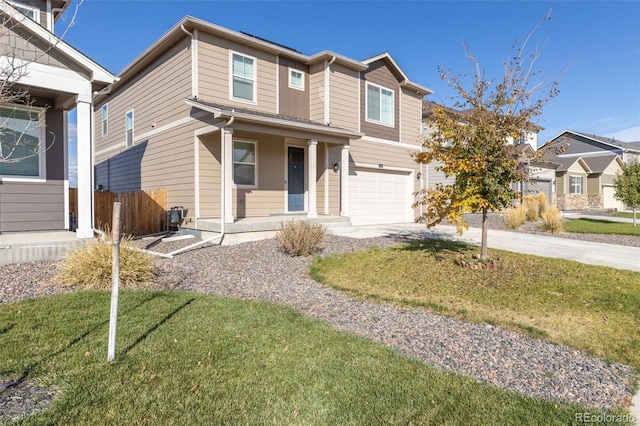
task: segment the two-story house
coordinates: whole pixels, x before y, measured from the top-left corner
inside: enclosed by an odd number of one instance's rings
[[[114,81],[113,75],[54,35],[54,24],[69,5],[68,0],[16,0],[12,1],[0,1],[0,70],[2,74],[2,98],[4,103],[0,103],[0,144],[2,151],[0,163],[0,233],[12,232],[62,230],[70,228],[68,192],[68,111],[77,108],[78,202],[77,237],[82,238],[93,238],[92,185],[92,140],[91,119],[93,94]]]
[[[295,215],[308,217],[343,216],[355,224],[374,224],[413,221],[417,214],[412,210],[413,192],[420,188],[419,167],[408,153],[420,149],[418,140],[421,129],[421,101],[431,90],[410,81],[388,53],[359,61],[326,50],[311,56],[249,34],[234,31],[191,17],[185,17],[139,56],[121,72],[110,93],[97,97],[94,110],[96,182],[97,188],[113,192],[165,188],[168,206],[184,207],[183,228],[219,231],[243,218]]]
[[[640,142],[628,143],[605,137],[566,130],[545,143],[544,148],[554,148],[558,152],[547,155],[550,161],[562,164],[556,172],[558,206],[563,209],[570,210],[578,210],[592,208],[623,209],[623,204],[614,197],[614,188],[613,183],[617,174],[621,172],[623,163],[635,160],[640,160]]]

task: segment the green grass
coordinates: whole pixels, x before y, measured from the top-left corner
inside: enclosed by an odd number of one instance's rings
[[[510,328],[535,337],[542,337],[554,342],[566,344],[585,351],[595,356],[640,368],[640,273],[561,260],[494,250],[489,249],[489,257],[502,259],[505,266],[497,270],[468,270],[455,264],[455,258],[477,252],[479,248],[442,240],[426,240],[394,248],[315,259],[311,267],[312,276],[318,281],[356,296],[376,300],[384,300],[406,305],[430,307],[441,313],[474,322],[486,322]]]
[[[616,212],[612,215],[615,217],[628,218],[632,219],[633,217],[633,212]],[[640,219],[640,211],[636,211],[636,218],[639,219]]]
[[[603,220],[587,219],[572,219],[566,221],[564,225],[564,232],[581,233],[608,234],[629,235],[636,236],[640,236],[640,226],[635,227],[630,223],[622,223]]]
[[[322,323],[308,319],[290,309],[276,305],[176,292],[154,292],[131,290],[121,292],[116,363],[106,363],[106,355],[110,296],[108,292],[89,291],[0,306],[0,377],[25,377],[60,390],[51,408],[25,419],[19,424],[36,425],[138,424],[159,425],[210,424],[322,424],[358,425],[365,424],[573,424],[576,412],[599,412],[575,405],[533,399],[480,384],[472,380],[435,369],[369,340],[339,332]]]

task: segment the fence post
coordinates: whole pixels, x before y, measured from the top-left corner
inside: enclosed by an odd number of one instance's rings
[[[108,356],[107,361],[110,362],[114,361],[115,357],[116,328],[117,322],[118,299],[119,295],[120,267],[119,268],[120,256],[120,221],[121,203],[115,202],[113,207],[112,228],[112,246],[113,252],[112,275],[112,287],[108,345]]]

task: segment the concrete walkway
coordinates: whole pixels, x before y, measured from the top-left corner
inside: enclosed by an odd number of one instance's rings
[[[607,266],[636,271],[640,271],[640,247],[623,246],[563,238],[514,232],[510,231],[488,230],[488,247],[497,249],[541,256],[566,259],[588,264]],[[412,223],[395,225],[377,226],[360,226],[357,231],[350,230],[341,235],[358,238],[364,238],[396,234],[407,234],[419,237],[444,237],[479,245],[481,241],[481,228],[470,228],[461,236],[457,235],[455,226],[440,225],[428,230],[425,225]]]

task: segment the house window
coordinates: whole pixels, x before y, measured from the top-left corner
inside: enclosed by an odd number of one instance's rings
[[[44,127],[42,110],[31,108],[21,108],[13,106],[0,106],[0,176],[7,177],[19,177],[38,178],[42,176],[41,167],[42,159],[41,145],[44,140]]]
[[[130,147],[133,145],[134,131],[134,113],[132,109],[125,114],[125,121],[126,143],[126,147]]]
[[[304,72],[291,68],[289,68],[289,87],[295,89],[300,90],[304,90],[305,86],[304,81],[305,80],[304,76]]]
[[[583,178],[584,177],[578,176],[570,176],[570,194],[582,194]]]
[[[108,105],[104,104],[101,109],[101,114],[102,132],[102,136],[106,136],[108,131],[108,126],[107,122],[108,118]]]
[[[40,16],[40,10],[37,8],[21,4],[18,4],[11,2],[10,3],[15,9],[34,21],[39,22]]]
[[[527,141],[525,132],[521,132],[519,135],[518,145],[519,144],[525,144]]]
[[[241,140],[234,140],[233,145],[233,179],[235,184],[239,186],[256,186],[256,143],[254,142]]]
[[[366,98],[366,120],[372,122],[389,126],[394,126],[394,92],[379,86],[367,82]]]
[[[231,80],[232,78],[231,87],[232,92],[231,95],[232,99],[242,100],[251,102],[255,102],[255,93],[256,89],[255,85],[256,75],[256,59],[252,57],[247,56],[236,53],[231,53],[232,58],[231,63]]]

